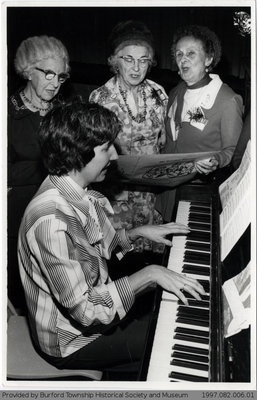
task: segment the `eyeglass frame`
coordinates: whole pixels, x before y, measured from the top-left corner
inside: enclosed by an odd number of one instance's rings
[[[65,82],[66,80],[70,78],[70,74],[68,73],[62,73],[58,74],[51,70],[46,70],[36,67],[34,68],[39,71],[44,73],[45,75],[45,79],[49,81],[53,79],[57,74],[58,78],[58,82],[61,84]],[[54,75],[50,78],[47,78],[47,75],[51,75],[49,74]]]
[[[123,59],[126,64],[127,62],[127,65],[131,65],[135,66],[137,60],[139,66],[142,67],[148,66],[147,65],[148,62],[150,64],[148,64],[149,66],[152,62],[152,59],[147,57],[135,60],[133,57],[129,56],[121,56],[117,57]]]

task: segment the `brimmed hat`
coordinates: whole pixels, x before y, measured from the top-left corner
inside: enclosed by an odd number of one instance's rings
[[[154,43],[152,34],[143,22],[139,21],[131,20],[127,20],[129,21],[124,21],[117,24],[112,31],[110,35],[108,40],[109,48],[109,54],[113,54],[122,48],[128,45],[132,44],[137,43],[150,47],[154,53]]]

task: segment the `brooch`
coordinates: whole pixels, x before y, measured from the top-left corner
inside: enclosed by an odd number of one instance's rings
[[[188,110],[187,115],[188,113],[190,122],[204,122],[205,120],[205,116],[201,108],[202,107],[197,107],[190,110]]]

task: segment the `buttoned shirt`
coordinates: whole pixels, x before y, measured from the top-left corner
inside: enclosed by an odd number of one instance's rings
[[[127,276],[113,281],[109,276],[106,261],[114,251],[119,258],[133,248],[124,230],[116,232],[108,219],[108,214],[113,212],[108,200],[99,193],[91,190],[84,189],[77,184],[68,176],[48,176],[43,183],[26,210],[20,227],[18,249],[20,273],[25,292],[32,334],[35,343],[44,353],[57,357],[65,357],[91,342],[100,336],[103,326],[108,326],[112,321],[123,318],[134,303],[135,297]]]

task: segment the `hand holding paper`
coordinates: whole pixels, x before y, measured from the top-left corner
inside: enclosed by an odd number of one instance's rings
[[[215,158],[209,158],[207,159],[199,160],[195,162],[195,168],[197,172],[206,174],[206,175],[212,172],[217,169],[219,163],[218,162]]]

